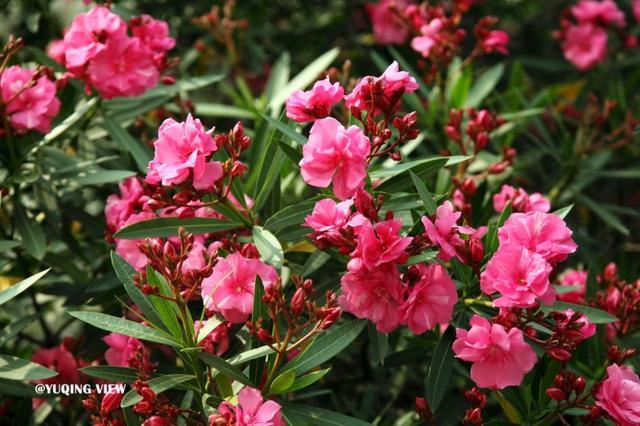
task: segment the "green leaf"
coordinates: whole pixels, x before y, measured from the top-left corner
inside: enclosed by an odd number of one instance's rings
[[[286,85],[289,80],[291,57],[286,51],[275,61],[272,68],[263,94],[266,100],[271,100],[275,94],[279,92]]]
[[[19,381],[0,379],[0,395],[10,395],[20,397],[37,397],[38,395],[34,390],[33,386],[23,383]]]
[[[619,321],[618,318],[602,310],[587,306],[568,303],[560,301],[556,301],[553,305],[542,305],[540,309],[544,312],[559,311],[563,311],[567,309],[571,309],[575,312],[580,312],[587,316],[590,322],[596,324],[604,324]]]
[[[219,232],[241,227],[242,225],[238,222],[209,218],[193,217],[189,218],[167,217],[162,217],[138,222],[123,228],[116,233],[113,237],[127,239],[140,239],[154,237],[166,237],[178,235],[178,231],[180,227],[184,227],[188,233],[195,234],[199,234]]]
[[[222,74],[211,74],[202,76],[190,77],[178,80],[173,85],[159,85],[152,89],[145,92],[143,95],[135,97],[117,98],[104,102],[105,107],[109,109],[119,109],[124,105],[143,104],[150,99],[161,96],[169,97],[179,92],[187,92],[208,86],[223,79],[226,75]]]
[[[232,365],[239,365],[274,353],[274,350],[268,346],[261,346],[261,347],[245,351],[228,359],[228,362]]]
[[[207,103],[203,102],[198,102],[194,105],[196,115],[200,117],[221,117],[237,119],[253,119],[256,117],[254,112],[246,109],[224,104]]]
[[[449,385],[452,370],[454,361],[452,349],[452,345],[455,337],[455,331],[453,327],[449,327],[441,337],[434,351],[428,371],[425,384],[425,391],[426,397],[432,412],[435,412],[439,406]]]
[[[25,328],[33,323],[37,319],[39,315],[35,314],[18,318],[6,325],[0,332],[0,348],[9,341],[21,331]]]
[[[427,214],[428,216],[435,214],[437,207],[435,202],[431,194],[428,190],[426,186],[421,179],[410,170],[409,172],[410,176],[419,195],[422,201]]]
[[[254,386],[251,381],[240,369],[221,358],[212,354],[203,352],[198,354],[198,357],[208,365],[212,367],[220,373],[241,383],[250,386]]]
[[[149,387],[157,394],[158,394],[175,387],[180,384],[194,379],[194,376],[182,374],[167,374],[150,379],[148,382]],[[124,397],[121,403],[121,408],[132,406],[141,401],[142,401],[142,396],[138,394],[135,390],[130,390]]]
[[[472,86],[464,103],[464,108],[474,108],[480,105],[483,100],[495,89],[504,72],[504,63],[499,63],[483,73]]]
[[[510,215],[512,210],[512,206],[510,200],[505,206],[498,219],[497,223],[490,225],[486,237],[485,252],[487,257],[493,256],[498,247],[498,229],[503,225],[506,220]]]
[[[398,164],[392,167],[375,170],[370,173],[371,179],[387,179],[375,189],[383,192],[394,193],[403,191],[412,186],[413,182],[409,172],[413,172],[420,179],[425,180],[430,176],[434,174],[440,169],[446,166],[456,164],[462,161],[467,161],[470,157],[458,156],[453,157],[436,157],[419,160],[410,161]]]
[[[304,220],[305,217],[311,213],[317,201],[318,200],[307,200],[299,203],[296,203],[286,207],[276,213],[265,221],[264,228],[276,234],[286,228],[293,226],[299,227]]]
[[[294,368],[297,374],[301,374],[329,360],[346,348],[352,341],[356,339],[366,325],[366,321],[356,320],[352,320],[333,328],[317,337],[307,349],[287,364],[287,368]]]
[[[261,260],[277,268],[281,268],[284,259],[284,255],[282,247],[279,241],[272,233],[260,226],[254,226],[252,233],[255,244],[261,256]]]
[[[158,313],[148,298],[144,296],[142,292],[136,286],[133,280],[133,277],[138,274],[133,267],[125,260],[112,250],[111,255],[111,262],[118,278],[123,285],[132,302],[140,308],[146,317],[152,324],[157,325],[162,324]]]
[[[384,361],[387,355],[388,349],[388,335],[377,331],[374,324],[370,323],[367,328],[370,345],[370,348],[373,359],[373,361],[381,365],[384,365]]]
[[[294,382],[291,387],[288,388],[287,392],[294,392],[307,387],[318,381],[324,377],[332,368],[328,368],[322,370],[314,371],[302,376],[298,377]]]
[[[566,217],[571,211],[574,205],[575,204],[571,204],[571,205],[564,207],[553,212],[553,214],[554,214],[560,217],[560,218],[564,220]]]
[[[278,375],[273,381],[269,389],[269,394],[281,394],[287,392],[291,388],[295,381],[296,375],[294,369],[288,369]]]
[[[372,424],[361,420],[328,410],[306,405],[289,403],[283,405],[283,414],[291,426],[299,426],[300,423],[292,422],[290,418],[303,421],[305,425],[322,426],[370,426]]]
[[[80,173],[71,179],[75,183],[79,185],[99,185],[107,183],[118,183],[129,177],[136,175],[136,172],[125,170],[90,169]]]
[[[103,115],[103,125],[106,130],[114,141],[119,144],[122,148],[131,154],[138,168],[142,172],[146,172],[149,161],[152,159],[152,152],[150,148],[134,138],[130,133],[108,115]]]
[[[296,131],[296,129],[284,123],[265,114],[260,114],[269,124],[271,126],[278,130],[281,133],[286,136],[292,141],[299,145],[303,145],[307,143],[307,138],[303,135]]]
[[[282,153],[286,155],[291,161],[297,167],[302,158],[302,154],[297,149],[292,147],[288,145],[284,142],[279,140],[275,140]]]
[[[39,364],[35,363],[19,358],[7,355],[0,355],[0,379],[4,379],[22,381],[27,381],[48,379],[57,375],[56,371],[46,368]]]
[[[80,371],[87,375],[112,382],[133,383],[137,378],[137,371],[133,368],[105,365],[98,365],[96,366],[91,366],[80,368]]]
[[[98,101],[98,96],[90,99],[85,103],[76,108],[76,110],[55,127],[48,133],[47,133],[39,143],[31,152],[32,153],[36,151],[43,146],[58,138],[84,117],[86,113],[96,105]]]
[[[312,274],[324,265],[331,257],[328,253],[320,250],[316,250],[308,257],[304,264],[302,269],[301,276],[306,277]]]
[[[575,196],[576,200],[582,204],[598,216],[609,226],[626,236],[630,233],[628,228],[623,224],[617,216],[608,209],[585,195],[580,194]]]
[[[165,299],[156,295],[151,295],[150,299],[157,313],[160,318],[161,322],[175,339],[177,341],[182,341],[183,336],[180,324],[178,307],[175,303]],[[161,296],[172,298],[174,295],[165,279],[148,265],[147,267],[147,278],[148,284],[152,287],[157,287]]]
[[[10,240],[0,240],[0,252],[7,252],[7,251],[20,246],[21,242],[20,241]]]
[[[30,287],[49,271],[51,269],[47,269],[19,282],[0,292],[0,306],[7,302],[18,295],[26,290]]]
[[[46,238],[43,230],[40,224],[35,221],[28,218],[24,209],[21,205],[16,203],[14,207],[15,223],[16,228],[22,239],[22,242],[27,252],[33,257],[38,260],[43,260],[46,250]]]
[[[101,313],[85,311],[74,311],[68,313],[72,316],[80,320],[96,327],[100,329],[133,337],[146,341],[179,347],[179,343],[174,340],[169,334],[132,321]]]
[[[471,85],[472,79],[470,68],[469,66],[462,68],[462,62],[459,58],[455,58],[450,65],[447,73],[448,77],[445,87],[445,94],[448,105],[452,108],[461,108],[464,104]]]
[[[321,72],[327,69],[337,57],[339,53],[339,48],[333,48],[316,59],[308,65],[298,74],[275,94],[268,104],[268,108],[273,111],[281,107],[289,96],[296,90],[305,88],[316,80]]]
[[[275,139],[271,138],[259,167],[254,194],[254,201],[252,209],[257,212],[262,208],[272,191],[280,191],[278,180],[285,158],[283,151],[279,148]]]

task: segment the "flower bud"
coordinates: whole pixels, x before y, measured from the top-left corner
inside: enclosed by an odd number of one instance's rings
[[[433,415],[429,407],[428,403],[426,399],[421,397],[416,397],[415,399],[415,403],[416,411],[421,419],[426,420],[430,420],[433,416]]]
[[[565,362],[571,359],[571,353],[566,350],[558,348],[553,348],[547,351],[547,353],[553,358],[561,362]]]
[[[173,423],[167,419],[156,415],[149,418],[141,425],[143,426],[171,426]]]
[[[476,264],[476,265],[481,263],[484,256],[484,248],[482,242],[478,238],[472,237],[469,242],[469,252],[472,263]]]
[[[134,405],[133,410],[135,412],[142,415],[150,413],[153,409],[153,405],[146,401],[141,401]]]
[[[575,380],[574,385],[574,389],[576,393],[576,394],[580,394],[584,391],[586,384],[586,383],[583,377],[579,377]]]
[[[156,394],[150,387],[143,387],[139,392],[145,402],[146,401],[151,402],[155,400],[157,395]]]
[[[305,292],[303,288],[298,288],[294,294],[291,300],[291,309],[294,314],[299,315],[303,311],[305,306],[306,296]]]
[[[561,401],[566,399],[566,394],[560,389],[555,387],[551,387],[547,389],[546,389],[545,393],[552,399],[557,401]]]
[[[117,393],[113,392],[111,393],[107,393],[103,398],[101,404],[101,410],[100,408],[101,413],[109,414],[116,410],[120,408],[120,405],[124,395],[123,393]]]

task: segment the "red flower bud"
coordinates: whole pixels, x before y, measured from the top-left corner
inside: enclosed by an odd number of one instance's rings
[[[584,391],[586,384],[586,383],[583,377],[579,377],[575,380],[574,385],[574,389],[576,393],[576,394],[580,394]]]
[[[556,400],[557,401],[561,401],[566,399],[566,394],[560,389],[555,387],[551,387],[551,388],[546,389],[545,393],[552,399]]]
[[[306,299],[306,295],[303,288],[298,288],[294,294],[291,300],[291,309],[293,313],[299,315],[304,310],[305,306]]]
[[[426,420],[432,419],[433,415],[426,399],[421,397],[415,397],[415,403],[416,411],[421,419]]]
[[[120,405],[124,395],[123,393],[109,393],[104,396],[102,400],[100,409],[101,413],[108,414],[120,408]]]
[[[173,423],[169,420],[163,417],[157,416],[152,416],[143,423],[142,426],[171,426]]]
[[[547,351],[547,353],[553,358],[561,362],[565,362],[571,359],[571,353],[566,350],[558,348],[553,348]]]
[[[142,397],[144,401],[153,402],[156,398],[156,393],[149,387],[143,387],[139,392]]]

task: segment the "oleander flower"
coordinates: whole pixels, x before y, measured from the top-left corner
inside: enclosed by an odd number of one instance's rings
[[[234,426],[285,426],[285,422],[281,413],[281,406],[273,400],[265,400],[259,390],[245,386],[238,394],[238,402],[235,406],[226,401],[222,402],[218,408],[221,417],[225,419],[234,419]],[[210,424],[216,424],[215,419],[218,415],[213,414],[210,418]]]
[[[211,135],[213,129],[206,131],[199,119],[195,119],[189,114],[185,122],[177,122],[172,118],[166,119],[159,128],[158,137],[154,144],[155,151],[154,158],[149,164],[147,174],[146,181],[152,184],[159,184],[169,186],[182,184],[190,178],[194,188],[198,190],[206,190],[211,188],[216,181],[222,177],[223,171],[219,161],[208,161],[209,157],[216,151],[217,147]]]
[[[585,340],[593,336],[596,332],[596,325],[590,322],[587,316],[582,313],[577,320],[576,323],[581,326],[576,330],[580,336],[579,340]],[[561,312],[565,317],[568,323],[576,313],[571,309],[567,309]]]
[[[47,133],[50,129],[52,119],[59,113],[60,103],[56,96],[56,85],[45,75],[39,76],[34,85],[30,86],[36,72],[32,70],[15,65],[4,70],[0,76],[0,93],[10,125],[17,130],[22,131],[35,130],[41,133]]]
[[[546,304],[551,304],[555,301],[556,293],[549,281],[549,275],[553,269],[541,255],[530,251],[526,247],[515,245],[501,245],[496,253],[488,262],[485,270],[481,276],[481,288],[483,292],[490,295],[496,292],[500,292],[500,297],[493,301],[494,305],[500,307],[515,307],[526,308],[536,306],[539,301]]]
[[[295,90],[286,101],[286,116],[298,122],[309,122],[329,116],[333,105],[342,100],[344,94],[344,90],[338,82],[331,84],[328,76],[326,79],[318,81],[314,84],[311,90],[307,91]]]
[[[463,241],[458,234],[462,227],[465,232],[464,227],[457,226],[457,223],[462,213],[458,211],[454,211],[452,203],[447,200],[436,209],[436,214],[433,221],[425,216],[421,220],[425,228],[425,233],[432,244],[440,247],[439,256],[442,260],[447,261],[456,256],[456,252],[455,245]]]
[[[471,326],[470,330],[456,329],[456,339],[453,344],[453,351],[457,357],[465,361],[473,363],[470,374],[471,378],[478,387],[496,389],[502,389],[509,386],[517,386],[521,384],[525,374],[533,368],[537,359],[535,352],[524,340],[523,331],[517,328],[512,328],[507,332],[501,324],[492,324],[486,319],[475,314],[470,321]]]
[[[356,249],[351,254],[352,258],[348,265],[349,271],[354,271],[363,266],[371,270],[385,263],[394,262],[399,263],[403,263],[407,260],[407,255],[404,250],[408,247],[412,240],[412,237],[403,237],[399,235],[403,221],[395,219],[379,222],[373,225],[368,221],[358,228]]]
[[[174,38],[170,37],[168,24],[164,21],[155,19],[148,15],[141,15],[131,19],[130,24],[131,31],[134,37],[137,38],[155,54],[154,59],[160,63],[165,56],[166,52],[170,50],[175,46],[176,42]]]
[[[247,258],[237,252],[231,254],[225,258],[220,258],[214,267],[211,275],[202,281],[201,294],[206,308],[221,313],[229,321],[233,323],[244,323],[252,312],[256,278],[260,277],[263,286],[267,288],[279,279],[274,268],[256,259]]]
[[[443,25],[442,19],[434,18],[427,24],[421,26],[419,36],[413,38],[411,42],[411,47],[416,51],[420,53],[423,57],[428,58],[432,48],[438,44],[438,35]]]
[[[136,338],[115,333],[111,333],[101,338],[109,347],[104,354],[107,364],[115,366],[128,367],[135,366],[131,363],[137,351],[142,346],[142,342]],[[150,366],[150,362],[148,352],[144,352],[145,357],[144,362],[145,366]]]
[[[503,185],[499,193],[493,195],[493,205],[496,212],[501,213],[504,209],[507,203],[511,202],[513,212],[519,212],[526,213],[532,211],[537,211],[548,212],[551,207],[550,202],[542,194],[538,193],[529,194],[521,188],[515,188],[509,185]]]
[[[109,43],[93,57],[87,68],[88,81],[100,94],[103,98],[108,99],[119,96],[137,96],[156,86],[160,78],[160,74],[154,59],[154,53],[138,39],[132,38],[116,43]]]
[[[481,43],[484,52],[487,53],[497,52],[506,55],[509,53],[507,47],[509,40],[509,35],[505,31],[499,30],[491,30],[483,39]]]
[[[337,243],[342,240],[342,234],[350,229],[358,228],[369,221],[361,213],[351,213],[351,207],[354,201],[350,199],[337,203],[331,199],[322,199],[315,204],[312,213],[305,217],[304,226],[309,227],[315,231],[313,237],[317,240],[323,240]]]
[[[388,333],[394,330],[400,324],[401,318],[400,304],[402,303],[403,289],[398,268],[393,263],[382,265],[372,270],[364,268],[354,272],[349,272],[343,276],[341,280],[342,294],[339,299],[341,307],[346,311],[362,319],[366,318],[373,322],[379,332]]]
[[[582,0],[570,8],[573,15],[579,23],[587,23],[595,25],[614,25],[620,28],[624,27],[626,24],[625,14],[617,5],[613,0]]]
[[[402,322],[407,324],[413,333],[418,335],[435,328],[437,324],[446,325],[451,320],[454,306],[458,300],[456,287],[443,265],[435,264],[419,264],[415,266],[415,271],[419,276],[419,280],[412,288],[407,299],[402,305],[400,309],[402,313]]]
[[[110,194],[106,199],[105,216],[107,225],[110,231],[114,232],[121,228],[130,216],[134,214],[140,204],[144,202],[145,191],[139,178],[134,176],[125,179],[119,185],[120,194]]]
[[[562,286],[578,286],[578,288],[566,293],[558,293],[558,299],[565,302],[579,304],[584,304],[585,301],[586,287],[588,272],[583,270],[579,270],[569,269],[558,277],[558,284]]]
[[[148,259],[140,250],[137,245],[144,240],[135,240],[115,238],[116,246],[116,253],[129,263],[133,268],[140,272],[143,271],[148,263]],[[138,222],[153,219],[157,217],[156,214],[150,211],[141,211],[130,216],[122,225],[122,227],[128,226]]]
[[[640,379],[630,367],[613,364],[607,368],[607,379],[603,381],[596,395],[596,404],[601,407],[617,422],[622,426],[634,426],[640,424]]]
[[[345,128],[334,118],[329,117],[315,121],[311,129],[308,142],[303,146],[303,157],[299,164],[304,182],[315,187],[326,188],[333,182],[334,195],[343,200],[353,195],[357,189],[363,186],[366,175],[367,165],[367,160],[371,147],[369,139],[365,136],[361,129],[356,126]]]
[[[65,50],[65,63],[66,67],[73,71],[82,68],[87,65],[90,60],[107,47],[107,44],[119,44],[127,40],[127,27],[125,21],[106,7],[102,6],[96,6],[86,13],[76,16],[64,36]]]
[[[372,24],[374,36],[377,43],[386,45],[389,44],[403,44],[406,40],[409,34],[409,28],[399,15],[411,2],[407,0],[382,0],[377,3],[369,3],[365,5],[370,20]]]
[[[579,69],[584,71],[605,60],[607,51],[608,36],[606,30],[601,27],[588,23],[571,25],[566,29],[564,36],[564,40],[562,44],[562,48],[564,52],[565,59],[573,64]]]
[[[345,96],[345,106],[349,108],[355,108],[366,111],[372,111],[374,115],[380,113],[382,105],[387,110],[395,110],[399,104],[403,94],[415,92],[419,86],[415,79],[407,71],[400,71],[398,63],[394,60],[386,69],[380,77],[366,76],[361,78],[354,88],[351,93]]]
[[[632,12],[636,21],[639,22],[640,22],[640,0],[632,0]]]
[[[531,251],[540,254],[544,259],[553,264],[563,261],[576,250],[577,246],[571,237],[572,233],[562,218],[554,214],[537,211],[526,213],[513,213],[498,231],[498,237],[501,246],[513,245],[525,247]]]

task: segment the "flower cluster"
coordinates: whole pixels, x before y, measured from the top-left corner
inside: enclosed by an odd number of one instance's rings
[[[344,95],[344,89],[337,83],[331,84],[328,78],[315,83],[311,90],[294,92],[287,102],[287,116],[299,122],[313,121],[309,134],[309,140],[303,147],[303,157],[300,163],[301,173],[305,182],[316,187],[325,188],[332,184],[334,194],[343,201],[350,198],[360,189],[364,187],[369,162],[375,157],[389,156],[399,161],[400,155],[397,149],[401,144],[417,136],[415,112],[399,117],[394,117],[401,107],[400,101],[404,94],[414,92],[418,87],[416,80],[404,71],[400,71],[397,63],[393,62],[380,77],[367,76],[360,79],[349,94]],[[362,124],[362,128],[355,125],[346,127],[333,117],[329,116],[332,106],[343,99],[343,107],[348,109],[356,120]],[[396,129],[397,134],[394,138],[391,126]]]
[[[49,51],[51,57],[66,67],[73,77],[83,80],[87,85],[95,88],[102,97],[108,99],[118,96],[137,96],[158,84],[161,74],[168,66],[166,52],[174,47],[176,41],[169,36],[169,29],[166,22],[156,20],[147,15],[132,18],[128,23],[105,6],[96,6],[89,11],[75,17],[69,28],[65,31],[64,38],[51,45]]]
[[[284,426],[285,422],[282,416],[280,405],[271,400],[265,401],[259,390],[248,387],[244,387],[238,394],[238,401],[236,405],[232,404],[226,400],[219,405],[217,414],[212,414],[209,418],[209,426]]]
[[[577,68],[584,71],[589,69],[605,60],[607,53],[609,41],[608,29],[615,29],[626,47],[637,47],[637,41],[635,36],[622,32],[627,24],[625,14],[618,6],[614,0],[581,0],[566,11],[560,23],[561,29],[555,33],[559,40],[566,60],[570,62]],[[639,6],[636,0],[634,10]]]
[[[0,53],[0,112],[6,119],[5,126],[9,125],[12,129],[6,128],[0,129],[0,135],[13,132],[22,133],[33,130],[46,134],[51,128],[51,123],[60,110],[60,102],[56,96],[57,90],[54,76],[51,69],[39,66],[36,70],[25,68],[19,65],[7,66],[10,60],[23,46],[22,39],[11,37]]]
[[[618,335],[625,335],[631,333],[640,329],[640,280],[629,283],[619,277],[617,271],[617,267],[614,263],[610,263],[604,270],[599,279],[602,288],[596,292],[594,304],[598,308],[610,313],[619,319],[619,321],[607,324],[607,335],[612,340]]]
[[[463,17],[470,9],[472,2],[465,0],[456,0],[450,9],[442,3],[432,4],[428,1],[418,5],[411,1],[382,0],[377,3],[371,3],[367,5],[367,12],[372,23],[374,35],[379,44],[403,44],[410,39],[410,46],[423,57],[431,61],[432,66],[427,75],[428,81],[437,71],[439,66],[449,64],[458,53],[467,35],[467,31],[460,26]],[[507,45],[509,41],[509,35],[504,31],[493,29],[499,20],[495,17],[485,16],[477,21],[474,30],[475,38],[475,45],[467,60],[471,61],[477,56],[494,52],[508,54]]]

